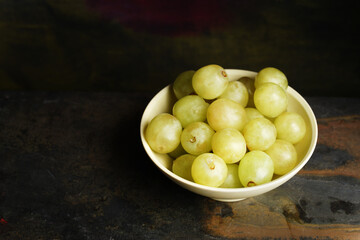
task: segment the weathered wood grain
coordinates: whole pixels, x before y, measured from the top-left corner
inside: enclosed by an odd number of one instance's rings
[[[337,175],[348,176],[360,179],[360,153],[359,149],[360,145],[360,115],[349,115],[351,116],[346,116],[318,119],[319,134],[318,143],[321,145],[318,150],[330,152],[333,154],[325,157],[316,170],[308,167],[301,171],[300,174],[310,174],[332,176]],[[313,167],[313,164],[309,165]]]

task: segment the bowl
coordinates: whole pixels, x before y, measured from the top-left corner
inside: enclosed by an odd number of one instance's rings
[[[164,112],[171,113],[172,107],[176,100],[171,85],[168,85],[155,95],[149,103],[143,113],[140,125],[140,134],[142,143],[145,150],[148,155],[153,162],[161,171],[164,174],[178,185],[195,193],[204,196],[220,201],[227,202],[232,202],[259,195],[272,190],[285,183],[301,170],[309,160],[314,151],[317,142],[318,130],[316,118],[310,106],[301,95],[289,86],[287,89],[288,97],[288,111],[296,112],[303,117],[307,125],[307,129],[306,134],[302,140],[295,145],[298,155],[298,164],[291,171],[284,175],[277,177],[268,183],[252,187],[242,188],[218,188],[201,185],[182,178],[175,174],[171,171],[173,159],[166,154],[160,154],[153,151],[145,140],[145,130],[150,121],[157,115]],[[226,69],[230,81],[237,80],[243,77],[248,77],[254,79],[257,73],[251,71],[232,69]]]

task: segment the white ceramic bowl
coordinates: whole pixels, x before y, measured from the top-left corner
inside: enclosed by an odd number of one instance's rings
[[[277,178],[266,184],[245,188],[218,188],[205,186],[189,181],[178,176],[171,171],[172,163],[173,160],[166,154],[160,154],[152,151],[144,137],[146,127],[151,120],[157,115],[164,112],[171,113],[172,107],[176,99],[170,84],[153,97],[146,108],[141,119],[140,130],[141,139],[146,152],[153,162],[166,176],[179,185],[195,193],[220,201],[230,202],[237,201],[264,193],[274,189],[287,181],[295,175],[309,160],[316,146],[318,133],[317,122],[314,114],[311,108],[302,96],[289,86],[287,90],[288,94],[288,111],[298,112],[304,119],[308,128],[305,136],[302,141],[295,145],[297,150],[299,162],[296,167],[286,174]],[[256,72],[242,70],[228,69],[226,71],[229,77],[230,81],[239,79],[242,77],[248,77],[254,79]]]

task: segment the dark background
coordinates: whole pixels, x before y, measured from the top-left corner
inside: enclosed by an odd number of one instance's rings
[[[180,1],[142,0],[0,0],[0,240],[69,239],[104,240],[115,239],[170,239],[174,236],[192,239],[308,239],[356,239],[360,232],[359,173],[360,165],[359,68],[359,7],[356,1],[299,0],[295,1],[187,0]],[[199,68],[210,63],[217,63],[224,67],[257,71],[264,67],[271,66],[281,69],[288,77],[290,85],[303,94],[315,113],[319,130],[317,146],[310,160],[301,171],[288,182],[275,190],[259,196],[235,203],[221,203],[192,193],[169,181],[149,159],[140,142],[139,123],[147,103],[155,93],[168,84],[182,71]]]
[[[359,19],[359,1],[343,1],[327,0],[311,1],[299,0],[295,1],[269,0],[254,1],[220,0],[201,1],[197,0],[168,1],[164,0],[147,1],[83,0],[0,0],[0,90],[59,90],[141,92],[145,94],[153,94],[174,80],[180,72],[190,69],[197,69],[208,64],[215,63],[227,68],[245,69],[255,71],[268,66],[277,67],[287,75],[290,85],[301,93],[308,96],[339,96],[358,97],[360,60],[358,25]]]

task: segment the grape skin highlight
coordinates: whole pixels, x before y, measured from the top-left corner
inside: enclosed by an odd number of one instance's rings
[[[245,154],[246,152],[246,143],[244,138],[242,134],[237,130],[233,128],[227,128],[218,131],[213,135],[211,145],[212,143],[212,148],[213,152],[222,158],[227,164],[234,163],[238,162]]]
[[[270,156],[274,163],[274,173],[279,175],[283,175],[287,173],[293,169],[296,166],[297,162],[297,153],[295,147],[289,142],[284,140],[278,139],[277,139],[273,145],[268,149],[264,152],[266,153]]]
[[[228,169],[226,163],[220,157],[215,154],[211,153],[205,153],[196,157],[192,165],[191,172],[194,182],[207,186],[215,187],[219,187],[226,179],[228,173]]]
[[[295,144],[302,140],[306,133],[306,125],[305,121],[300,114],[292,112],[285,112],[276,118],[274,122],[276,128],[278,133],[278,138],[281,139],[286,140],[292,143],[293,144]]]
[[[245,125],[247,121],[246,113],[243,107],[239,104],[231,100],[227,99],[218,99],[212,102],[208,108],[207,115],[207,120],[210,126],[216,131],[226,128],[234,128],[241,131]]]
[[[243,186],[250,187],[260,185],[271,181],[274,171],[274,165],[272,159],[265,152],[261,151],[252,151],[245,154],[244,158],[240,162],[238,172],[240,180]]]
[[[250,151],[257,150],[262,150],[262,151],[267,149],[275,142],[277,134],[276,129],[273,123],[269,120],[265,118],[256,118],[247,123],[243,131],[243,133],[247,146]]]
[[[195,122],[190,124],[185,128],[181,134],[181,143],[186,152],[187,152],[194,155],[199,155],[203,153],[210,152],[211,150],[211,141],[212,137],[215,132],[209,125],[203,122]]]
[[[190,95],[184,97],[180,99],[174,104],[173,109],[173,114],[181,123],[184,128],[189,124],[193,122],[201,122],[206,120],[207,109],[208,109],[209,104],[205,102],[203,98],[202,98],[197,95]]]
[[[192,79],[192,85],[196,93],[203,98],[209,100],[214,99],[220,96],[224,92],[227,87],[229,82],[227,74],[222,67],[218,65],[213,64],[203,67],[196,71]]]
[[[180,138],[182,131],[182,127],[180,121],[170,114],[166,113],[161,113],[151,120],[145,131],[145,138],[153,151],[160,153],[167,153],[171,152],[177,148],[180,142]]]
[[[257,88],[263,84],[266,83],[270,82],[279,85],[285,92],[287,89],[288,85],[288,81],[284,73],[282,72],[278,69],[272,67],[269,67],[262,69],[257,75],[255,78],[255,82],[254,83],[256,88]]]
[[[286,110],[288,104],[287,93],[279,86],[273,83],[264,83],[258,87],[255,91],[254,96],[254,102],[256,107],[258,111],[267,117],[272,118],[276,117],[282,113]]]
[[[247,103],[248,103],[249,97],[248,91],[246,87],[242,82],[238,81],[230,81],[227,87],[224,92],[223,92],[219,98],[224,98],[232,100],[235,102],[239,103],[241,106],[246,107]]]

